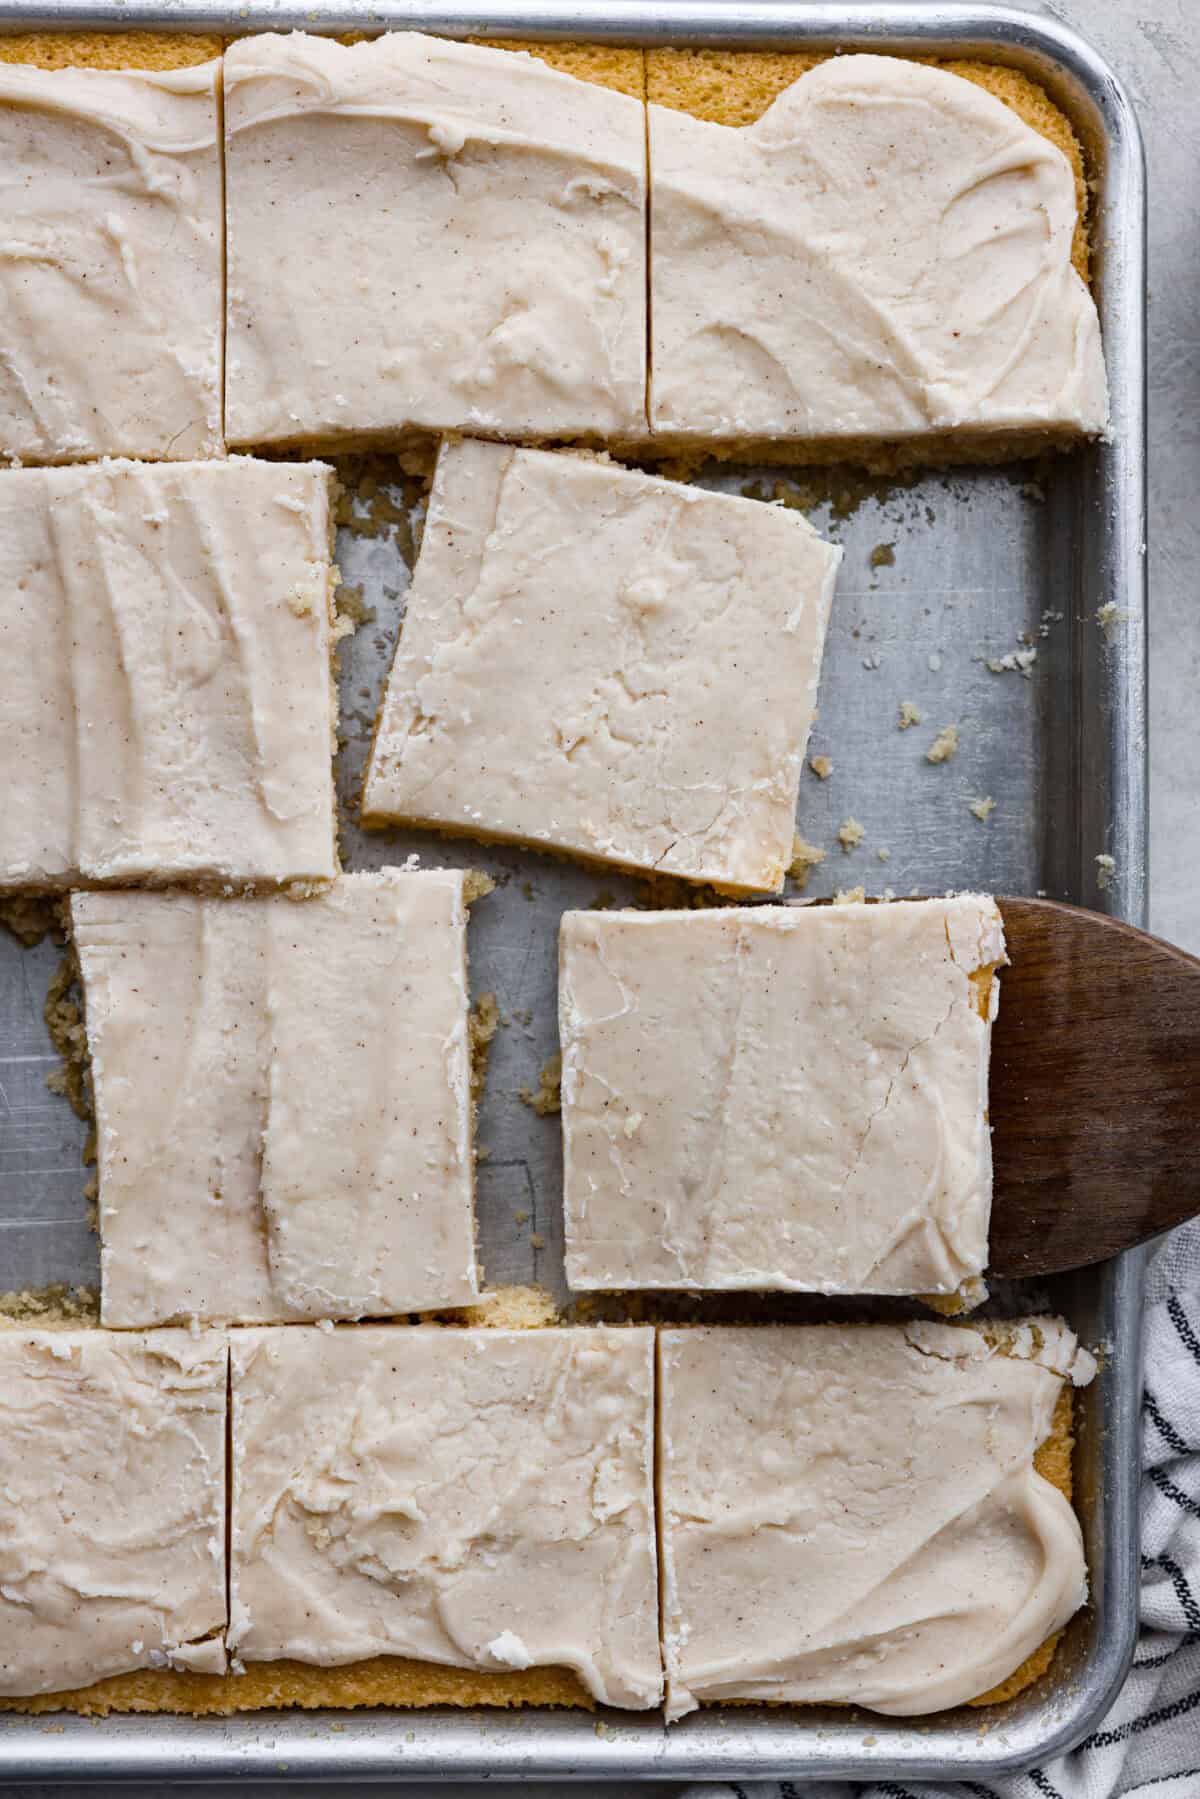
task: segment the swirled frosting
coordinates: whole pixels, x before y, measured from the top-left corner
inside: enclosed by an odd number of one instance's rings
[[[654,432],[724,438],[903,438],[931,432],[1041,430],[1096,434],[1108,420],[1106,384],[1095,305],[1070,259],[1077,208],[1073,175],[1064,155],[994,97],[960,76],[893,57],[851,55],[829,59],[786,88],[755,124],[735,130],[653,104],[649,109],[652,224],[650,421]]]
[[[903,1717],[930,1713],[979,1696],[1007,1677],[1084,1603],[1088,1584],[1080,1528],[1067,1498],[1034,1470],[1034,1451],[1049,1434],[1064,1378],[1088,1381],[1095,1366],[1061,1322],[1036,1318],[1003,1353],[977,1330],[936,1324],[694,1329],[660,1334],[660,1491],[668,1716],[679,1717],[700,1703],[730,1700],[855,1703]]]

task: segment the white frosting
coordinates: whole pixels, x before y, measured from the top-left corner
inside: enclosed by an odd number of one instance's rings
[[[990,1031],[998,1000],[996,982],[981,996],[972,976],[1005,960],[1001,916],[991,899],[963,895],[949,900],[678,912],[567,912],[561,925],[560,978],[567,1279],[572,1288],[743,1288],[855,1293],[953,1292],[986,1266],[991,1192],[990,1134],[986,1120]]]
[[[316,898],[227,900],[140,892],[73,894],[70,911],[84,988],[97,1117],[104,1322],[111,1326],[141,1325],[191,1317],[260,1321],[384,1315],[466,1303],[475,1297],[465,916],[460,872],[392,872],[347,876]]]
[[[0,1695],[15,1696],[72,1689],[138,1669],[173,1666],[221,1674],[225,1667],[225,1435],[227,1352],[223,1334],[164,1331],[146,1336],[67,1331],[0,1331]]]
[[[653,232],[651,425],[655,431],[713,437],[902,438],[932,431],[1056,429],[1098,434],[1107,424],[1106,384],[1095,306],[1070,260],[1077,199],[1067,158],[1001,102],[962,77],[892,57],[850,55],[825,61],[786,89],[755,124],[736,130],[655,105],[649,108]]]
[[[1033,1451],[1049,1434],[1062,1379],[1046,1367],[994,1352],[974,1330],[929,1324],[918,1327],[771,1327],[663,1332],[660,1353],[662,1563],[669,1716],[678,1717],[703,1701],[850,1702],[902,1717],[925,1714],[975,1698],[1005,1679],[1085,1602],[1087,1582],[1080,1528],[1068,1501],[1033,1469]]]
[[[215,63],[164,72],[0,66],[0,458],[67,463],[109,454],[176,459],[221,454],[222,202]]]
[[[653,1438],[653,1332],[643,1329],[452,1330],[363,1327],[326,1334],[304,1327],[235,1335],[230,1648],[248,1662],[288,1657],[329,1667],[384,1653],[480,1671],[550,1665],[573,1669],[598,1702],[641,1709],[661,1701],[651,1463]]]
[[[211,879],[243,882],[332,877],[336,870],[331,762],[329,472],[320,465],[268,464],[239,458],[223,462],[148,465],[124,462],[0,473],[0,764],[9,772],[0,823],[0,888],[52,888],[99,882]]]
[[[828,610],[841,552],[824,543],[797,513],[633,473],[602,460],[470,442],[446,445],[440,456],[418,566],[367,772],[363,810],[369,819],[400,818],[573,850],[598,859],[751,890],[778,889],[790,858],[799,776],[815,700]]]
[[[327,38],[267,33],[233,43],[225,55],[228,240],[227,432],[232,443],[332,439],[374,432],[462,429],[508,436],[639,433],[645,430],[645,128],[640,101],[555,71],[531,56],[400,32],[347,48]]]

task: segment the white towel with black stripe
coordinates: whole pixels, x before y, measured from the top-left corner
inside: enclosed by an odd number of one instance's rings
[[[1154,1257],[1149,1269],[1145,1336],[1146,1372],[1143,1432],[1141,1631],[1133,1671],[1103,1726],[1070,1755],[1020,1775],[954,1784],[883,1780],[862,1785],[824,1780],[703,1784],[681,1789],[680,1799],[1200,1799],[1200,1226],[1199,1222],[1175,1232]]]

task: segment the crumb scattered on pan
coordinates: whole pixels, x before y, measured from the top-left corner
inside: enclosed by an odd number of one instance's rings
[[[908,700],[901,700],[899,708],[898,728],[903,731],[920,724],[922,720],[922,715],[918,707],[912,702]]]
[[[1116,864],[1115,859],[1111,854],[1097,854],[1095,859],[1097,867],[1097,884],[1103,890],[1110,887],[1116,875]]]
[[[477,1103],[481,1097],[485,1086],[491,1045],[501,1022],[501,1017],[495,993],[489,992],[482,995],[470,1012],[468,1020],[471,1072],[470,1078],[472,1099]]]
[[[938,765],[945,763],[955,755],[959,746],[958,725],[949,724],[943,727],[925,753],[926,760],[931,764]]]
[[[861,885],[850,889],[840,890],[835,894],[833,904],[838,905],[847,905],[859,903],[864,903],[866,899],[865,888]]]
[[[743,496],[777,504],[807,514],[827,504],[832,520],[848,520],[865,502],[873,500],[883,505],[901,490],[912,488],[919,471],[901,469],[882,475],[848,467],[806,468],[803,477],[779,478],[754,478],[743,483],[740,490]],[[681,478],[690,479],[696,471],[694,466],[681,470]]]
[[[399,457],[374,454],[345,456],[334,460],[340,486],[334,509],[334,523],[361,538],[391,537],[409,568],[415,564],[418,545],[413,526],[413,512],[427,492],[429,473],[410,459],[407,468]],[[397,490],[402,496],[399,504],[391,497]]]
[[[558,1308],[551,1294],[538,1286],[511,1286],[485,1291],[475,1305],[462,1308],[447,1316],[447,1322],[502,1329],[536,1329],[556,1325],[560,1320]]]
[[[470,868],[464,871],[463,896],[465,905],[469,907],[495,890],[496,882],[488,873],[480,869]]]
[[[981,822],[986,823],[995,809],[997,801],[991,796],[974,798],[968,802],[969,809],[975,818]]]
[[[809,766],[812,771],[820,780],[825,781],[832,775],[834,766],[831,758],[825,755],[816,755],[809,758]]]
[[[813,869],[825,861],[825,851],[807,842],[798,832],[793,838],[792,851],[792,859],[786,871],[787,876],[792,880],[798,890],[803,891]]]
[[[1012,672],[1016,672],[1029,679],[1038,654],[1036,644],[1021,643],[1017,648],[1001,657],[990,657],[985,659],[986,666],[991,673],[998,675]]]
[[[536,1090],[526,1085],[519,1089],[520,1100],[541,1117],[561,1112],[562,1055],[557,1052],[543,1064],[539,1074],[538,1086]]]
[[[872,671],[878,670],[882,665],[882,657],[878,651],[872,651],[862,658],[862,668]]]
[[[974,1310],[989,1298],[989,1290],[985,1280],[979,1276],[971,1276],[964,1280],[955,1292],[948,1294],[923,1294],[918,1296],[922,1304],[941,1315],[952,1318],[962,1316]]]
[[[49,983],[42,1015],[51,1041],[63,1064],[47,1076],[46,1084],[50,1091],[65,1095],[77,1117],[90,1126],[83,1158],[86,1164],[95,1160],[94,1108],[91,1091],[88,1054],[76,955],[69,943]]]
[[[838,839],[845,853],[849,853],[861,844],[865,836],[865,827],[855,817],[851,816],[846,818],[839,828],[837,833]]]
[[[373,622],[376,617],[376,610],[364,601],[362,585],[351,584],[343,581],[338,583],[336,594],[336,606],[339,618],[348,620],[356,630],[362,625]]]
[[[26,1289],[0,1293],[0,1328],[35,1326],[39,1328],[93,1326],[99,1323],[99,1291],[85,1287],[72,1287],[62,1282],[39,1289]]]
[[[0,925],[7,929],[24,947],[33,947],[59,926],[61,919],[58,901],[52,898],[26,895],[13,895],[0,899]]]
[[[872,568],[890,567],[895,564],[895,548],[892,542],[881,542],[872,549],[869,560]]]
[[[1127,621],[1129,614],[1127,610],[1118,606],[1115,601],[1109,601],[1097,609],[1096,617],[1108,641],[1112,641],[1118,627]]]
[[[931,652],[927,659],[927,665],[931,672],[939,672],[942,667],[942,655],[938,652]]]
[[[877,858],[881,863],[885,863],[889,861],[891,856],[891,851],[889,847],[884,846],[878,848],[876,852]]]

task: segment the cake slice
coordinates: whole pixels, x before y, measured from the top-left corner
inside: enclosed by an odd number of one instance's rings
[[[997,968],[1005,959],[1001,914],[988,897],[960,896],[943,900],[663,912],[567,912],[560,934],[560,1014],[567,1279],[574,1288],[776,1289],[848,1294],[954,1294],[986,1268],[992,1175],[986,1089],[991,1025],[998,1003]]]
[[[369,760],[362,807],[367,825],[397,820],[480,837],[496,837],[746,891],[779,889],[790,857],[800,772],[815,701],[832,588],[841,556],[794,512],[646,476],[600,459],[466,441],[446,444],[439,457],[418,565]]]
[[[1086,1599],[1087,1574],[1080,1528],[1069,1499],[1070,1381],[1086,1383],[1095,1365],[1060,1320],[1034,1319],[1016,1327],[974,1328],[944,1325],[700,1328],[660,1332],[659,1494],[668,1716],[676,1719],[700,1704],[736,1701],[854,1704],[897,1716],[918,1716],[1018,1689],[1047,1662],[1054,1637]],[[1041,1445],[1056,1451],[1042,1463],[1067,1491],[1038,1470]]]
[[[321,1670],[324,1703],[336,1705],[369,1675],[378,1703],[518,1703],[544,1695],[547,1670],[558,1675],[557,1699],[646,1710],[661,1702],[651,1450],[653,1438],[653,1332],[646,1329],[478,1330],[363,1327],[326,1333],[306,1327],[236,1333],[233,1364],[233,1470],[230,1645],[257,1689],[279,1658]],[[289,1667],[282,1668],[279,1702],[288,1703]]]
[[[463,874],[387,871],[350,875],[303,904],[284,898],[225,899],[131,891],[72,895],[71,924],[81,974],[97,1121],[103,1322],[120,1328],[187,1319],[259,1321],[390,1315],[462,1304],[476,1297]]]
[[[265,34],[233,43],[224,58],[228,274],[226,430],[237,445],[397,441],[416,431],[466,430],[522,439],[645,434],[645,114],[639,98],[551,69],[541,58],[402,31],[350,46],[314,36]]]
[[[220,1675],[226,1667],[225,1439],[228,1356],[224,1334],[177,1332],[113,1335],[95,1330],[0,1330],[0,1704],[78,1688],[144,1671]]]
[[[161,69],[73,67],[47,69],[0,62],[0,163],[4,167],[5,235],[0,311],[0,461],[61,464],[108,456],[180,459],[222,455],[222,180],[218,129],[218,60],[196,66]]]
[[[319,464],[281,465],[240,459],[173,464],[114,461],[82,467],[0,471],[0,763],[10,773],[0,823],[0,891],[34,891],[115,882],[272,884],[328,879],[337,871],[332,766],[330,471]]]
[[[1029,452],[1103,433],[1109,413],[1096,307],[1072,259],[1078,220],[1076,174],[1063,150],[981,85],[976,64],[965,75],[894,57],[848,55],[824,60],[779,89],[760,113],[792,59],[746,55],[700,64],[696,53],[652,52],[647,66],[652,217],[650,426],[665,444],[693,443],[745,456],[764,444],[791,460],[825,461],[908,451],[919,461],[937,446],[946,460]]]

